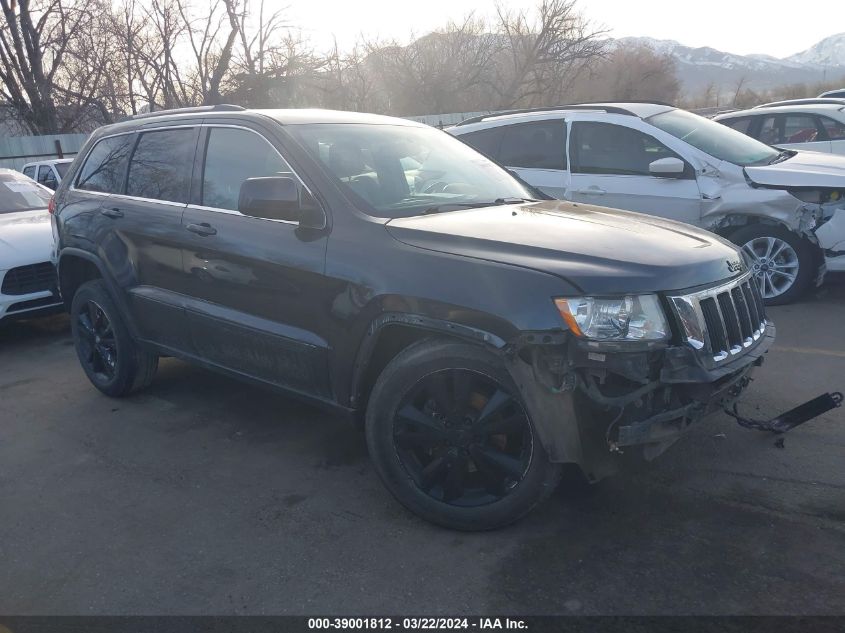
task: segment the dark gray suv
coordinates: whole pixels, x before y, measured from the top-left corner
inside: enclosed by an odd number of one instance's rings
[[[94,386],[110,396],[124,396],[151,383],[160,356],[173,356],[318,402],[364,422],[370,454],[387,488],[407,507],[433,522],[459,529],[486,529],[514,521],[546,498],[558,482],[562,463],[577,464],[593,482],[619,468],[621,451],[655,457],[701,418],[736,401],[773,340],[774,330],[738,250],[722,238],[684,224],[582,204],[536,199],[538,194],[491,161],[446,133],[412,122],[380,116],[324,111],[247,111],[230,105],[146,115],[100,129],[90,138],[56,193],[54,210],[61,293],[72,314],[73,335],[81,364]]]

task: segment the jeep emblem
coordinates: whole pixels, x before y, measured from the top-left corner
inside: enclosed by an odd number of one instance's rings
[[[741,272],[743,268],[742,261],[738,259],[736,260],[727,260],[727,265],[729,273],[734,273]]]

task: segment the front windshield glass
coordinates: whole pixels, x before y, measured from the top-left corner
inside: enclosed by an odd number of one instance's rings
[[[683,110],[676,109],[646,118],[649,123],[718,159],[727,161],[740,166],[771,163],[780,155],[779,151],[754,139],[724,125]]]
[[[58,172],[60,177],[64,178],[68,171],[72,163],[68,162],[66,163],[57,163],[54,165]]]
[[[427,127],[355,123],[351,124],[312,124],[292,125],[287,127],[309,151],[370,214],[382,217],[405,217],[433,210],[458,209],[461,205],[478,206],[533,197],[532,193],[504,169],[445,132]]]
[[[21,174],[20,173],[0,173],[0,214],[42,209],[47,208],[52,192],[38,184],[31,179]]]

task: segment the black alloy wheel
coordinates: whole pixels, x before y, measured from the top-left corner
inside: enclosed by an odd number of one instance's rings
[[[77,330],[79,334],[79,341],[80,359],[87,367],[91,373],[105,381],[112,381],[116,372],[118,356],[117,342],[112,324],[102,307],[93,300],[88,300],[77,315]]]
[[[422,377],[403,399],[396,411],[393,424],[393,437],[395,449],[402,465],[421,491],[438,501],[456,506],[475,507],[498,502],[515,490],[529,469],[534,451],[534,439],[528,417],[519,401],[496,379],[475,370],[453,368],[439,370]]]

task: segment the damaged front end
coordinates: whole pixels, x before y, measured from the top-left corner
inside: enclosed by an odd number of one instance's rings
[[[750,382],[753,369],[761,364],[774,339],[775,327],[766,317],[763,302],[749,273],[720,286],[669,295],[662,298],[673,333],[667,341],[642,343],[593,341],[576,338],[567,333],[555,337],[526,334],[513,347],[511,370],[519,385],[552,461],[577,462],[590,480],[599,480],[619,468],[618,454],[636,452],[651,460],[665,450],[696,422],[709,414],[732,407]]]

